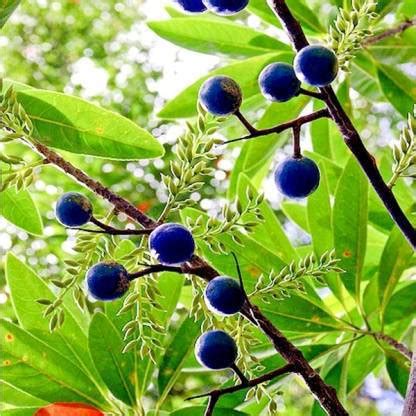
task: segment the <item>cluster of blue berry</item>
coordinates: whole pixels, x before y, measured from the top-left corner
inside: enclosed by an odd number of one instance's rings
[[[313,87],[326,87],[336,78],[338,71],[338,59],[332,50],[321,45],[311,45],[304,48],[296,55],[293,66],[282,62],[271,63],[261,72],[258,80],[261,92],[269,100],[275,102],[285,102],[301,93],[301,81]],[[282,194],[290,198],[305,198],[316,190],[320,181],[320,172],[315,162],[299,153],[287,158],[277,166],[274,176],[276,185]],[[200,101],[206,110],[215,116],[226,116],[238,113],[242,102],[242,91],[238,84],[232,79],[226,76],[219,75],[212,77],[205,81],[200,90],[199,97]],[[234,14],[245,8],[248,4],[248,0],[179,0],[179,5],[186,11],[192,13],[199,13],[209,10],[221,15]]]
[[[149,249],[152,255],[163,266],[180,266],[190,261],[194,255],[195,243],[192,234],[183,225],[172,223],[167,223],[154,228],[149,235]],[[86,285],[91,296],[98,300],[105,301],[110,301],[120,298],[126,293],[133,278],[123,266],[115,262],[105,261],[92,266],[86,273]],[[204,333],[198,340],[195,347],[195,354],[200,363],[211,369],[221,369],[229,367],[233,364],[237,356],[237,348],[233,339],[226,332],[216,330]],[[240,284],[233,278],[220,275],[209,282],[206,288],[204,296],[206,304],[211,311],[224,315],[230,315],[240,312],[246,298]],[[94,219],[91,201],[85,196],[71,191],[61,196],[56,205],[56,217],[64,225],[68,227],[80,227]]]

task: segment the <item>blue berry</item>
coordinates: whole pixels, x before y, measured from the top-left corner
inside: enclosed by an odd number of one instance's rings
[[[312,86],[319,87],[323,87],[327,86],[336,78],[338,71],[338,60],[336,55],[332,50],[320,45],[309,45],[301,50],[296,56],[294,62],[294,67],[297,77],[302,81]]]
[[[239,110],[242,100],[242,93],[238,84],[231,78],[224,76],[214,76],[205,81],[199,92],[199,99],[204,108],[213,115],[220,116],[224,116],[232,114]]]
[[[233,278],[225,276],[218,276],[209,282],[204,292],[205,301],[209,309],[210,309],[214,312],[224,315],[231,315],[240,311],[244,303],[245,299],[243,291],[239,283]]]
[[[290,198],[302,198],[306,197],[316,190],[320,181],[320,172],[315,162],[309,158],[303,157],[298,158],[290,157],[279,164],[275,172],[275,181],[277,186],[281,193]]]
[[[218,370],[231,367],[235,362],[238,353],[236,344],[232,337],[225,332],[220,330],[212,330],[201,335],[198,339],[195,346],[195,355],[200,364],[210,369]]]
[[[259,85],[263,95],[268,99],[272,101],[284,102],[298,95],[300,90],[301,84],[296,75],[292,66],[285,63],[273,63],[264,68],[259,77]]]
[[[235,14],[239,12],[245,8],[248,4],[250,0],[203,0],[203,2],[208,9],[213,12],[219,15],[230,15]]]
[[[206,7],[203,3],[202,0],[176,0],[177,2],[184,11],[191,13],[201,13],[205,11],[206,11]]]
[[[172,223],[168,223],[159,226],[151,232],[149,239],[149,248],[154,257],[162,264],[170,266],[175,266],[180,265],[190,260],[194,254],[195,246],[194,240],[191,233],[183,225]]]
[[[92,216],[92,205],[88,198],[79,193],[73,192],[69,192],[61,196],[57,202],[55,211],[57,219],[64,225],[68,227],[79,227],[89,222]]]
[[[104,301],[110,301],[122,297],[128,289],[130,281],[128,273],[124,267],[119,264],[112,262],[102,262],[95,265],[89,269],[86,275],[87,284],[89,292],[96,299]]]

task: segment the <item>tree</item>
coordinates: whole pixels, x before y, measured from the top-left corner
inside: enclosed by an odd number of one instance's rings
[[[275,414],[280,403],[278,391],[289,377],[299,377],[315,398],[312,414],[348,415],[349,398],[369,373],[385,369],[395,388],[404,395],[409,384],[404,415],[414,415],[414,377],[409,377],[416,286],[411,278],[416,237],[411,214],[414,198],[409,180],[414,174],[415,150],[414,92],[411,78],[387,63],[392,53],[399,63],[412,60],[411,42],[414,37],[413,3],[405,1],[399,5],[392,2],[355,1],[339,10],[335,21],[331,23],[327,43],[337,55],[324,48],[333,65],[334,77],[322,83],[323,72],[307,73],[314,63],[304,30],[313,38],[321,38],[325,29],[311,9],[300,1],[250,1],[247,11],[262,18],[262,25],[276,25],[286,31],[290,44],[224,17],[187,15],[171,10],[170,20],[148,23],[153,31],[176,44],[205,53],[216,52],[246,59],[227,64],[195,83],[165,105],[159,115],[165,119],[189,118],[186,132],[179,138],[169,172],[161,176],[169,197],[157,216],[151,216],[77,167],[70,153],[122,160],[161,158],[164,149],[153,136],[130,120],[74,96],[33,88],[8,79],[3,82],[1,112],[2,141],[6,149],[1,162],[8,166],[2,186],[2,216],[32,234],[42,234],[42,225],[30,191],[35,169],[57,169],[89,190],[89,199],[61,199],[56,214],[63,225],[76,230],[75,255],[67,257],[65,276],[46,282],[13,254],[7,256],[5,266],[16,321],[3,320],[1,342],[5,365],[2,383],[7,395],[4,412],[26,414],[53,402],[80,402],[116,414],[221,414]],[[304,182],[313,174],[310,166],[317,164],[319,187],[311,186],[306,204],[283,202],[283,213],[309,235],[312,243],[301,246],[292,245],[273,209],[259,191],[287,131],[292,132],[295,167],[302,159],[302,146],[308,126],[313,145]],[[239,351],[236,362],[226,366],[234,371],[222,386],[205,391],[197,372],[191,372],[196,389],[187,387],[188,376],[180,373],[184,367],[197,365],[190,352],[201,332],[215,328],[231,334]],[[352,93],[376,100],[389,101],[400,117],[410,116],[391,153],[378,148],[376,156],[369,153],[353,121],[354,107],[349,98]],[[212,171],[212,161],[217,158],[216,148],[242,146],[232,172],[222,216],[214,219],[192,205],[191,193],[199,191]],[[308,89],[295,85],[289,101],[268,103],[260,95],[257,78],[267,65],[279,61],[287,72],[295,55],[295,77],[321,88]],[[244,299],[239,314],[220,318],[214,314],[204,286],[222,274],[238,278]],[[163,222],[184,222],[198,251],[180,252],[188,243],[167,244],[179,257],[171,261],[163,255],[164,246],[154,235],[162,232]],[[59,206],[75,203],[75,207],[88,208],[88,217],[71,223]],[[175,399],[174,388],[181,380],[186,397],[201,405],[188,407]],[[280,190],[289,195],[299,185],[289,167],[289,184],[277,180]],[[111,297],[100,292],[102,277],[117,280]],[[381,16],[395,11],[398,25],[386,30]],[[83,283],[87,271],[87,284],[95,297],[119,299],[98,303],[88,297]],[[31,162],[17,156],[16,149],[31,148]],[[336,94],[330,84],[336,74],[337,61],[341,70]],[[203,341],[197,341],[198,359],[210,367],[201,350]],[[112,206],[105,211],[96,207],[99,196]],[[241,133],[236,138],[222,139],[219,134]],[[128,227],[119,213],[125,214],[136,228]],[[14,7],[4,8],[3,22]],[[258,121],[259,108],[266,110]],[[391,164],[394,175],[387,179]],[[262,90],[268,88],[263,77]],[[98,269],[90,267],[104,261]]]

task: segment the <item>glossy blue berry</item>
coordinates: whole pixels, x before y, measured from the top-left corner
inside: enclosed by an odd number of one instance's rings
[[[217,116],[226,116],[235,113],[240,107],[242,100],[242,93],[238,84],[231,78],[224,76],[214,76],[205,81],[199,92],[199,100],[203,107],[210,113]]]
[[[286,63],[272,63],[263,69],[259,77],[259,85],[263,95],[271,101],[284,102],[298,95],[300,91],[301,83],[296,76],[296,75],[292,66]]]
[[[167,223],[159,226],[151,232],[149,239],[149,248],[153,256],[162,264],[170,266],[178,266],[192,259],[195,249],[195,245],[193,237],[189,230],[180,224],[172,223]]]
[[[205,11],[206,11],[206,7],[203,3],[202,0],[176,0],[177,2],[184,11],[191,13],[201,13]]]
[[[114,262],[102,262],[95,265],[89,269],[86,275],[87,286],[90,294],[97,300],[108,301],[122,297],[128,289],[130,281],[127,270],[122,266]]]
[[[312,86],[319,87],[324,87],[329,85],[336,78],[338,71],[338,60],[336,54],[330,49],[320,45],[309,45],[301,50],[295,57],[294,64],[295,73],[300,80]]]
[[[64,225],[68,227],[79,227],[89,222],[92,215],[92,205],[88,198],[79,193],[73,192],[69,192],[61,196],[57,202],[55,212],[57,219]]]
[[[225,276],[218,276],[209,282],[205,290],[204,295],[205,301],[209,309],[216,313],[224,315],[232,315],[240,311],[245,301],[244,293],[239,283],[233,278]]]
[[[248,4],[250,0],[203,0],[203,2],[208,9],[214,13],[221,15],[230,15],[235,14],[239,12],[245,8]]]
[[[302,198],[306,197],[316,190],[320,181],[320,173],[318,167],[314,161],[308,158],[304,157],[297,158],[293,157],[289,157],[279,164],[275,172],[275,182],[281,193],[290,198]]]
[[[235,342],[232,337],[225,332],[220,330],[212,330],[201,335],[198,339],[195,346],[195,356],[200,364],[210,369],[218,370],[228,368],[234,364],[238,354],[237,347]]]

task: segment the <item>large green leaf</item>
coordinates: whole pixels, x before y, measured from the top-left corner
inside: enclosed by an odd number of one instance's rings
[[[387,305],[403,272],[408,266],[414,252],[412,248],[401,232],[397,227],[394,227],[384,248],[379,267],[378,274],[378,296],[383,312]]]
[[[65,313],[65,320],[63,326],[57,331],[51,334],[49,332],[49,328],[48,319],[43,318],[44,307],[35,301],[38,299],[46,299],[52,301],[56,301],[56,296],[43,280],[32,270],[10,252],[6,258],[6,281],[10,288],[11,299],[19,324],[25,329],[33,333],[41,334],[53,348],[57,350],[64,355],[75,361],[88,372],[92,369],[92,362],[87,354],[88,348],[86,332],[87,330],[88,318],[75,305],[71,298],[66,299],[62,306]]]
[[[130,405],[135,405],[135,395],[134,382],[136,378],[141,376],[134,373],[134,362],[133,357],[130,353],[122,354],[124,344],[120,333],[106,316],[102,313],[96,313],[91,322],[89,330],[89,349],[96,368],[104,381],[114,396],[126,403]]]
[[[386,368],[390,379],[392,383],[398,392],[405,398],[409,377],[409,361],[401,354],[396,351],[390,350],[386,354]]]
[[[3,381],[0,381],[0,387],[2,402],[0,405],[0,411],[1,409],[1,405],[9,405],[6,407],[18,407],[16,408],[27,407],[29,406],[38,408],[48,403],[35,397],[28,393],[18,389],[15,387]]]
[[[265,66],[271,62],[278,61],[290,62],[293,58],[293,53],[285,52],[279,53],[270,53],[234,63],[217,69],[195,82],[166,104],[160,112],[159,117],[168,119],[182,117],[191,117],[197,115],[197,108],[198,92],[202,84],[205,80],[213,75],[219,74],[228,76],[237,81],[242,89],[243,95],[245,100],[259,93],[259,88],[257,84],[257,77]]]
[[[199,52],[211,54],[219,53],[237,57],[245,56],[249,57],[277,51],[291,51],[290,47],[274,38],[248,27],[228,21],[219,21],[215,19],[209,19],[205,17],[193,17],[177,18],[161,21],[148,22],[149,27],[157,34],[161,37],[179,46]]]
[[[125,160],[145,159],[160,157],[164,152],[162,145],[148,132],[131,121],[120,115],[92,104],[80,98],[50,91],[32,89],[18,92],[17,96],[19,101],[23,106],[31,119],[36,129],[37,139],[46,145],[74,153]]]
[[[336,192],[333,213],[334,242],[337,256],[342,261],[338,264],[345,272],[342,276],[342,281],[351,294],[359,296],[363,265],[366,251],[367,237],[367,225],[368,215],[367,211],[368,203],[368,182],[355,158],[352,155],[341,176]]]
[[[45,341],[24,330],[11,322],[0,320],[0,346],[2,351],[3,363],[1,374],[1,379],[19,389],[48,402],[64,401],[89,403],[105,410],[109,409],[108,404],[100,392],[82,370],[53,348]]]
[[[407,117],[408,113],[412,112],[414,104],[416,101],[416,82],[397,69],[390,66],[383,65],[379,65],[378,70],[378,77],[381,88],[386,98],[392,105],[403,117]]]
[[[20,0],[2,0],[0,7],[0,28],[2,28],[11,15],[20,3]]]
[[[159,366],[158,382],[159,396],[159,403],[162,403],[178,378],[183,367],[187,357],[193,349],[196,339],[200,333],[200,322],[195,322],[194,318],[186,318],[180,326],[171,342],[167,348]]]
[[[332,158],[331,140],[330,133],[329,125],[330,121],[326,118],[321,118],[323,119],[316,120],[310,124],[310,130],[313,147],[314,152],[318,153],[330,159]],[[325,107],[320,101],[315,101],[313,104],[313,109],[316,111]]]
[[[0,215],[10,222],[23,230],[35,235],[42,235],[43,231],[43,223],[38,209],[29,192],[24,189],[17,191],[13,186],[0,193]]]

